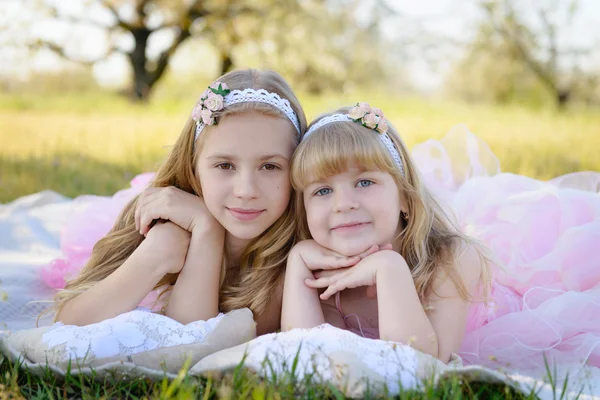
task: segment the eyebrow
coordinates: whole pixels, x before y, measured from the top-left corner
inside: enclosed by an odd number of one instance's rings
[[[262,161],[271,159],[276,158],[281,158],[287,160],[290,158],[280,154],[266,154],[259,157],[260,160]],[[234,160],[237,158],[227,154],[216,154],[211,156],[207,157],[207,159],[219,159]]]

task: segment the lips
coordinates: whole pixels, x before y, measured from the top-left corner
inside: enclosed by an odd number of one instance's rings
[[[358,222],[352,222],[340,224],[331,229],[332,231],[336,231],[340,232],[345,231],[350,231],[360,229],[370,224],[369,222],[360,222],[356,221]]]
[[[259,217],[265,210],[263,209],[256,209],[236,208],[227,208],[230,212],[234,218],[243,221],[248,221],[253,220]]]

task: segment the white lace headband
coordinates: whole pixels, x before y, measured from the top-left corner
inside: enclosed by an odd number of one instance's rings
[[[270,92],[264,89],[257,90],[250,88],[242,90],[229,90],[224,83],[216,82],[205,91],[196,105],[192,113],[192,119],[196,122],[195,141],[206,125],[212,125],[216,123],[213,113],[219,111],[228,106],[239,103],[252,102],[258,102],[268,104],[273,106],[285,114],[292,123],[300,136],[300,125],[296,114],[287,99],[282,98],[278,94]]]
[[[380,123],[373,126],[369,126],[370,122],[364,122],[364,116],[353,120],[349,115],[343,114],[333,114],[323,118],[310,127],[301,140],[305,140],[314,132],[325,125],[336,122],[348,122],[359,123],[368,128],[374,130],[387,149],[403,175],[405,174],[402,160],[399,153],[391,139],[387,133],[387,124],[382,116]],[[381,133],[381,127],[385,125],[385,130]]]

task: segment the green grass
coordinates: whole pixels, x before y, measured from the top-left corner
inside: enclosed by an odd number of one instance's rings
[[[141,172],[155,170],[176,139],[195,100],[195,96],[162,96],[148,106],[131,104],[121,97],[109,93],[99,92],[85,94],[0,96],[0,202],[7,202],[24,195],[50,189],[71,197],[87,193],[107,195],[127,186],[132,177]],[[600,158],[596,155],[600,144],[600,113],[589,111],[572,111],[561,114],[546,110],[536,111],[513,107],[501,108],[490,106],[406,99],[394,99],[376,94],[358,96],[313,98],[301,96],[308,118],[362,98],[381,107],[402,134],[409,147],[430,138],[439,139],[454,125],[463,123],[487,142],[500,160],[503,170],[546,180],[565,173],[583,170],[600,170]]]
[[[290,373],[267,380],[262,379],[240,365],[231,373],[218,377],[207,376],[203,377],[189,376],[183,368],[176,379],[155,381],[145,378],[134,378],[130,379],[116,378],[95,379],[87,376],[67,374],[64,380],[60,380],[47,370],[41,378],[21,369],[15,364],[5,360],[0,363],[0,400],[9,399],[117,398],[146,399],[187,399],[191,398],[206,399],[222,398],[227,399],[346,399],[345,395],[338,389],[331,385],[316,383],[314,376],[308,376],[300,380]],[[433,385],[433,381],[424,381],[424,391],[409,390],[403,391],[396,397],[368,390],[363,397],[367,399],[499,399],[537,399],[534,391],[525,395],[503,384],[492,384],[474,380],[468,381],[456,376],[452,376]]]

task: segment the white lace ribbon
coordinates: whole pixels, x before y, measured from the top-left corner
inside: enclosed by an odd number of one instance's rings
[[[300,125],[297,116],[288,100],[281,97],[278,94],[270,92],[264,89],[255,89],[249,88],[242,90],[233,90],[223,98],[223,106],[226,107],[234,104],[250,102],[256,102],[268,104],[273,106],[285,114],[295,127],[300,136]],[[195,135],[195,140],[196,140],[206,125],[200,120],[197,123]]]
[[[337,113],[323,118],[318,121],[313,125],[310,128],[306,133],[303,138],[304,141],[314,132],[318,129],[328,124],[336,122],[351,122],[356,123],[351,118],[344,114]],[[403,176],[405,174],[403,165],[402,160],[398,151],[394,145],[391,139],[387,133],[383,134],[374,131],[388,150],[394,161],[397,164]]]

